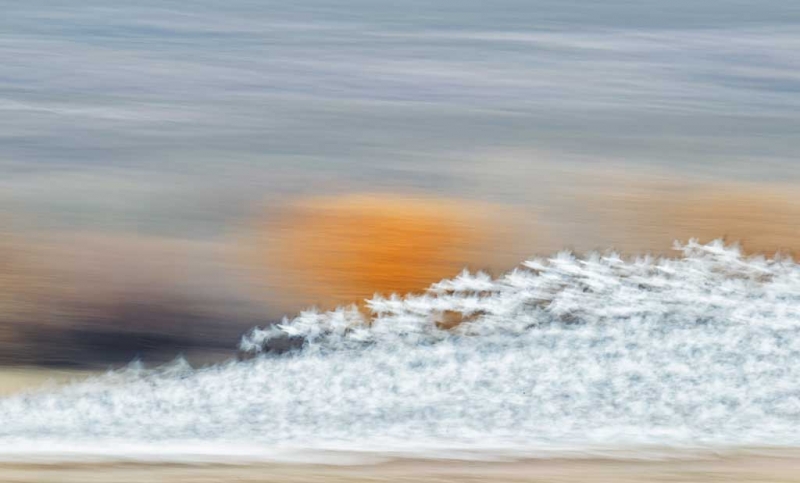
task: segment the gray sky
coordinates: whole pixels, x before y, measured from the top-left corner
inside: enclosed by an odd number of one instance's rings
[[[798,178],[800,116],[800,5],[790,1],[688,1],[350,2],[256,2],[233,0],[226,2],[31,1],[0,4],[0,204],[11,214],[47,227],[125,231],[214,238],[261,204],[289,195],[362,190],[419,191],[528,205],[547,204],[564,179],[558,174],[576,167],[621,166],[632,171],[656,168],[689,177],[784,181]]]

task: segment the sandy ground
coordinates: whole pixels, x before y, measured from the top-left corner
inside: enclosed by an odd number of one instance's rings
[[[169,482],[192,483],[229,482],[350,482],[354,483],[386,481],[399,482],[566,482],[707,482],[716,481],[739,482],[787,482],[800,481],[800,453],[776,452],[755,455],[745,455],[699,459],[656,461],[581,460],[555,459],[500,463],[408,460],[361,466],[288,465],[274,464],[229,464],[189,465],[132,463],[0,464],[0,481],[17,483],[34,482],[73,483],[112,482]]]
[[[21,391],[30,390],[42,387],[63,385],[72,381],[77,381],[99,373],[95,371],[81,370],[69,370],[47,369],[32,367],[15,367],[7,368],[0,368],[0,397],[7,396]]]

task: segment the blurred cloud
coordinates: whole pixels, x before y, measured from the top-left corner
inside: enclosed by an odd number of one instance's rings
[[[4,34],[0,44],[0,170],[28,175],[2,177],[2,202],[15,211],[36,214],[41,223],[147,225],[149,231],[172,230],[171,235],[212,234],[248,213],[249,207],[268,196],[311,196],[349,184],[358,193],[379,187],[388,191],[422,190],[447,196],[484,199],[511,192],[523,204],[522,186],[536,182],[535,172],[497,173],[491,156],[480,160],[480,170],[463,160],[477,153],[503,149],[552,153],[547,165],[575,156],[592,163],[623,162],[640,166],[659,165],[690,175],[699,168],[729,179],[748,179],[752,163],[762,164],[757,176],[774,180],[796,175],[796,133],[800,128],[800,65],[796,55],[800,39],[792,21],[799,13],[784,2],[753,5],[712,2],[580,4],[539,0],[489,8],[452,2],[435,5],[418,3],[415,16],[390,5],[375,6],[356,2],[337,7],[313,0],[283,5],[233,1],[223,7],[205,2],[190,9],[177,2],[146,2],[133,5],[88,1],[78,6],[39,0],[9,6],[0,22]],[[186,206],[207,206],[200,215],[187,217]],[[69,189],[31,190],[31,183]]]

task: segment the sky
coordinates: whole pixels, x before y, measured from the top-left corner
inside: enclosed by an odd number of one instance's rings
[[[51,227],[132,231],[190,237],[216,237],[265,200],[322,192],[381,190],[445,193],[450,196],[533,204],[550,199],[553,180],[565,169],[603,166],[665,171],[681,176],[772,181],[797,178],[796,157],[800,119],[800,6],[785,1],[629,2],[400,2],[163,2],[33,2],[7,2],[0,25],[0,200],[5,209]]]
[[[12,269],[4,268],[5,298],[15,307],[32,291],[39,319],[46,300],[60,300],[48,317],[67,312],[82,326],[133,324],[157,293],[167,293],[159,304],[190,306],[191,319],[215,320],[239,306],[231,338],[261,313],[270,320],[312,304],[365,296],[368,286],[348,291],[345,279],[378,280],[375,290],[408,290],[408,283],[391,283],[371,272],[355,278],[342,267],[340,253],[376,240],[383,247],[370,255],[382,260],[403,245],[446,261],[429,281],[450,275],[459,265],[503,269],[531,254],[562,249],[618,248],[630,252],[668,249],[673,239],[729,237],[758,252],[798,248],[800,201],[794,192],[800,179],[800,3],[789,1],[468,1],[193,1],[0,1],[0,231]],[[325,280],[304,284],[317,262]],[[18,283],[16,271],[48,283]],[[388,216],[386,232],[374,228],[375,219]],[[458,236],[431,235],[433,225]],[[363,270],[388,270],[385,260]],[[367,266],[357,256],[350,266]],[[419,259],[419,267],[439,266]]]

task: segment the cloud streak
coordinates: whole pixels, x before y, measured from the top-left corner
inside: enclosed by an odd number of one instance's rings
[[[192,182],[210,186],[215,197],[245,196],[250,203],[281,191],[310,193],[316,166],[362,190],[381,181],[398,190],[425,188],[428,177],[413,174],[419,165],[428,166],[439,185],[450,185],[459,197],[479,183],[487,189],[475,197],[505,189],[480,181],[492,168],[487,158],[483,172],[466,179],[455,162],[431,166],[428,159],[443,159],[503,147],[551,152],[562,158],[577,155],[642,164],[657,162],[682,170],[696,162],[715,168],[724,176],[737,177],[727,166],[734,156],[772,164],[777,177],[788,173],[797,151],[796,133],[800,128],[800,64],[795,54],[800,44],[800,34],[778,3],[746,12],[713,3],[675,11],[698,12],[693,20],[662,11],[660,23],[646,19],[637,5],[627,12],[610,7],[577,9],[536,2],[512,9],[516,18],[472,8],[451,12],[425,8],[415,20],[359,4],[335,10],[313,2],[296,6],[260,6],[235,1],[223,10],[209,3],[189,11],[174,3],[128,6],[91,2],[69,10],[50,3],[30,2],[12,7],[2,19],[0,94],[0,169],[47,173],[117,167],[153,185],[170,172],[192,172]],[[167,210],[178,195],[165,188],[163,202],[153,208]],[[232,182],[214,187],[222,163]],[[717,9],[725,10],[727,16],[712,15]]]

